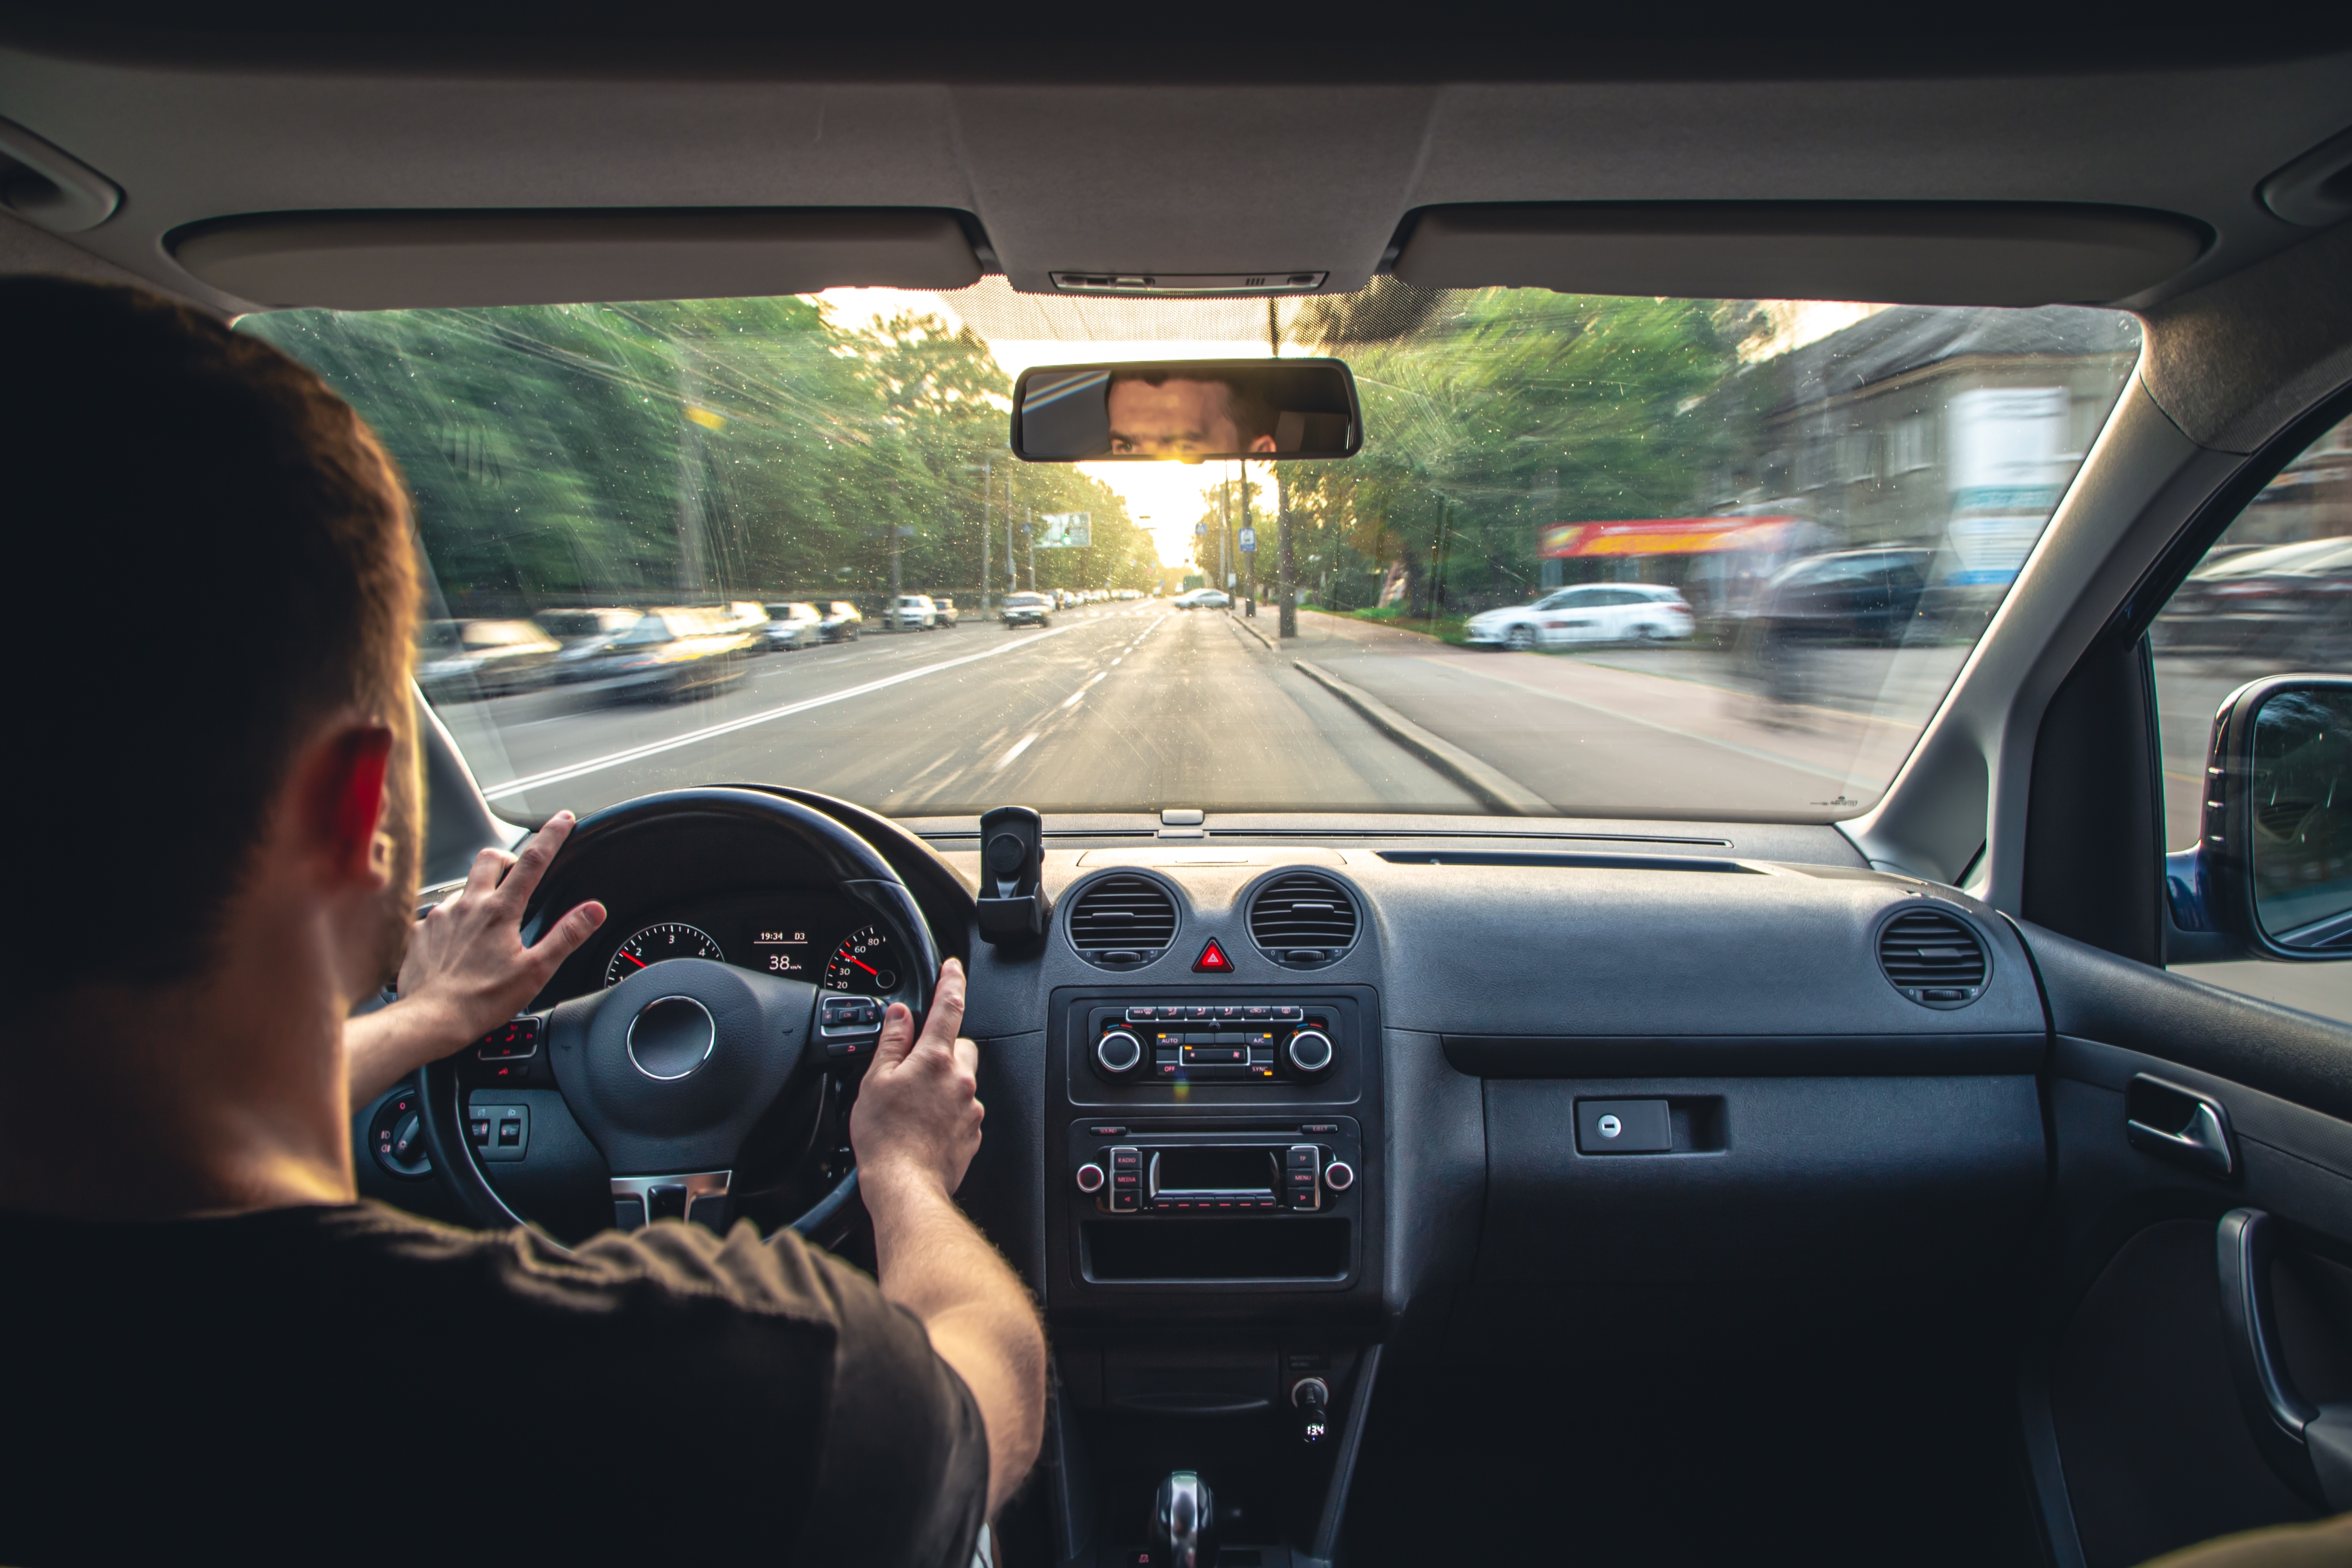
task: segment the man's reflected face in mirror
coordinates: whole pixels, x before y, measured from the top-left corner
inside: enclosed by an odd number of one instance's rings
[[[1205,457],[1243,452],[1276,452],[1276,441],[1270,431],[1244,429],[1245,425],[1261,423],[1250,418],[1250,410],[1237,405],[1234,386],[1223,380],[1171,378],[1154,384],[1139,378],[1115,378],[1108,395],[1112,454],[1196,460]]]

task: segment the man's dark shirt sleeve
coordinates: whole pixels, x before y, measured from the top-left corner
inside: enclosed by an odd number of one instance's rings
[[[232,1542],[243,1561],[399,1560],[860,1563],[965,1568],[985,1504],[988,1452],[976,1404],[910,1314],[883,1299],[871,1279],[787,1236],[764,1243],[744,1226],[724,1238],[674,1222],[596,1238],[568,1255],[524,1235],[461,1232],[364,1204],[164,1224],[103,1226],[0,1215],[0,1254],[11,1261],[15,1353],[0,1365],[0,1561],[16,1563],[163,1560],[197,1541]]]

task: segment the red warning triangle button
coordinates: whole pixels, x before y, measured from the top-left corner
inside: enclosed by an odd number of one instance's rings
[[[1206,944],[1192,967],[1193,973],[1224,973],[1233,972],[1234,965],[1230,958],[1216,940],[1212,938]]]

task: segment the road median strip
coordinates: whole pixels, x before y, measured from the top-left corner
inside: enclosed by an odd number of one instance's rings
[[[1550,803],[1487,763],[1409,720],[1379,699],[1306,659],[1294,659],[1294,667],[1333,693],[1389,738],[1468,791],[1484,804],[1500,811],[1525,816],[1554,816],[1558,811]]]

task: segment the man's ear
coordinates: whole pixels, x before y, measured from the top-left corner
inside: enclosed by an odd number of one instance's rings
[[[331,731],[314,754],[308,790],[306,833],[338,879],[376,885],[388,874],[377,841],[377,827],[384,808],[386,773],[395,740],[391,727],[379,722],[359,721]]]

